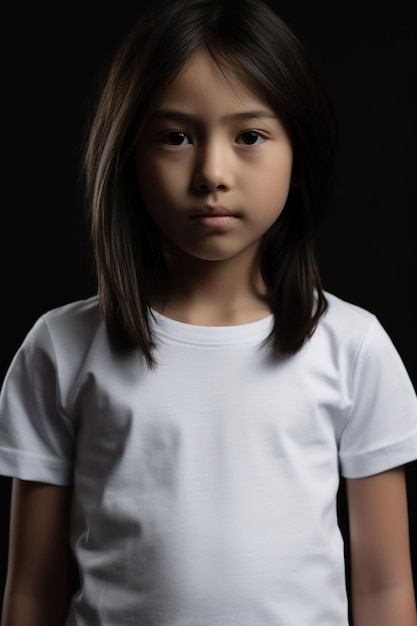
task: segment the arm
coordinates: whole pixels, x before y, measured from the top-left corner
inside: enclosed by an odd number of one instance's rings
[[[69,560],[69,516],[70,488],[14,479],[13,483],[10,527],[9,560],[1,626],[64,626],[67,614],[69,599],[69,578],[68,574]]]
[[[354,626],[417,626],[416,608],[410,555],[406,485],[403,467],[369,477],[358,479],[348,479],[346,483],[349,515],[352,588],[352,602]]]

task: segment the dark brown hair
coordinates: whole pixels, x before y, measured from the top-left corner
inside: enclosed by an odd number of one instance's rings
[[[91,233],[98,284],[98,295],[111,337],[125,349],[139,349],[151,367],[155,365],[150,319],[150,289],[155,278],[154,268],[161,263],[161,248],[157,231],[142,205],[135,175],[134,147],[155,102],[189,59],[198,51],[206,50],[221,68],[232,72],[276,111],[290,137],[294,154],[293,181],[285,207],[281,215],[263,237],[260,248],[260,268],[275,321],[268,343],[273,355],[294,355],[315,331],[318,321],[327,308],[314,251],[314,233],[332,194],[336,132],[332,108],[302,45],[289,28],[268,5],[258,0],[163,0],[155,3],[138,19],[118,50],[110,67],[88,134],[85,155],[86,198],[91,220]]]

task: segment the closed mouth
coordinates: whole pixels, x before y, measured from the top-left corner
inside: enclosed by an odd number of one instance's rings
[[[241,216],[239,214],[232,211],[221,206],[206,206],[201,209],[194,212],[190,215],[190,219],[207,218],[220,218],[224,217],[231,218],[237,218]]]
[[[238,215],[226,214],[218,215],[212,214],[208,214],[200,213],[191,217],[191,221],[195,223],[204,228],[215,229],[215,230],[227,228],[239,220]]]

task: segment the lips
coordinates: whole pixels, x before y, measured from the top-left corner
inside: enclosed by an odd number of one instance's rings
[[[240,214],[218,205],[207,205],[201,209],[193,211],[190,215],[190,218],[192,222],[204,228],[216,231],[230,228],[235,223],[239,220]]]
[[[201,209],[193,211],[190,216],[191,218],[212,217],[231,217],[235,218],[239,217],[239,214],[231,210],[219,205],[215,206],[210,205],[206,205]]]

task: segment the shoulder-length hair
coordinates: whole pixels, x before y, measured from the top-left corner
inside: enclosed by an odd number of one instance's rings
[[[90,213],[92,241],[100,303],[111,337],[125,349],[139,349],[151,368],[156,365],[153,353],[154,345],[150,321],[150,294],[155,275],[154,270],[162,258],[158,233],[142,205],[135,175],[134,152],[136,142],[158,98],[188,60],[198,51],[207,51],[222,70],[231,71],[275,110],[289,135],[294,153],[293,180],[284,211],[262,238],[259,254],[260,270],[267,289],[267,298],[275,320],[272,332],[267,340],[273,355],[294,355],[312,335],[327,306],[314,251],[314,232],[332,194],[336,132],[333,112],[327,96],[304,48],[292,31],[269,6],[257,0],[163,0],[155,3],[138,19],[115,55],[102,89],[86,141],[84,165],[87,207]]]

